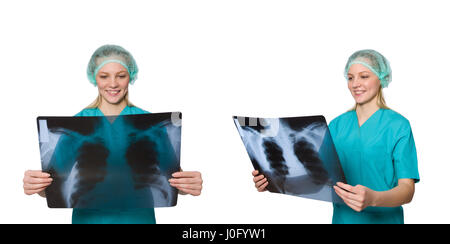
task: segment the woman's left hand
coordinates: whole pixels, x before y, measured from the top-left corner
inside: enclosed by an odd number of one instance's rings
[[[176,172],[172,174],[173,178],[169,179],[170,185],[176,188],[180,191],[181,194],[189,194],[195,196],[199,196],[201,193],[203,180],[202,179],[201,173],[197,171],[179,171],[181,172]]]
[[[341,182],[337,182],[337,186],[334,186],[335,191],[338,196],[341,197],[344,202],[351,208],[358,212],[362,211],[364,209],[369,206],[373,205],[376,192],[364,186],[360,185],[352,186]]]

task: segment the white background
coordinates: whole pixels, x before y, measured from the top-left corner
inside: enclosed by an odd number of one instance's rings
[[[405,206],[405,223],[450,223],[448,176],[450,172],[449,149],[449,117],[448,113],[450,41],[448,27],[450,20],[447,1],[180,1],[51,1],[10,1],[0,3],[0,69],[2,112],[0,123],[1,177],[0,223],[71,223],[71,209],[47,209],[46,200],[38,196],[27,196],[23,193],[22,180],[25,169],[40,169],[36,117],[42,115],[74,115],[95,99],[97,91],[87,80],[85,71],[90,55],[102,44],[119,44],[134,54],[140,69],[139,78],[130,89],[131,102],[150,112],[183,111],[182,166],[184,170],[197,170],[203,173],[204,189],[200,197],[180,196],[177,207],[156,210],[157,223],[331,223],[332,207],[330,203],[271,193],[258,193],[253,186],[250,161],[232,120],[232,115],[274,117],[323,114],[329,121],[352,107],[353,101],[346,87],[343,71],[347,58],[356,50],[368,48],[378,50],[390,60],[393,71],[393,83],[384,91],[388,105],[410,120],[417,147],[421,180],[417,185],[413,202]]]

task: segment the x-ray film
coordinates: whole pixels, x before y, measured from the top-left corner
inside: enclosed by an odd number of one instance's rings
[[[279,193],[332,202],[342,202],[333,189],[336,182],[346,182],[325,118],[320,116],[277,118],[257,118],[233,116],[234,121],[254,168],[266,176],[269,183],[267,188],[270,192]]]
[[[42,170],[50,174],[53,179],[52,183],[45,191],[48,207],[53,208],[81,208],[106,209],[146,208],[175,206],[177,202],[178,190],[170,186],[168,181],[173,173],[180,170],[181,120],[181,112],[161,113],[113,116],[85,117],[38,117],[37,121]]]

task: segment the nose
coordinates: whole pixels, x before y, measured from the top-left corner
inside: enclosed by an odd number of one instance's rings
[[[116,77],[111,77],[111,79],[110,79],[108,84],[110,88],[111,87],[116,87],[118,86],[118,82]]]
[[[361,84],[359,78],[355,78],[353,79],[351,84],[352,88],[356,88],[360,86]]]

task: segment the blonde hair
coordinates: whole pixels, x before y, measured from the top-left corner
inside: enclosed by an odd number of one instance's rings
[[[98,108],[101,103],[102,99],[101,98],[101,94],[99,93],[97,97],[92,103],[88,105],[85,109],[96,108]],[[127,92],[124,98],[126,102],[127,106],[131,107],[135,107],[134,106],[129,100],[129,97],[128,92]]]
[[[387,105],[383,94],[381,84],[380,86],[377,95],[377,105],[382,109],[390,109]],[[356,110],[357,104],[356,104],[348,111]]]

